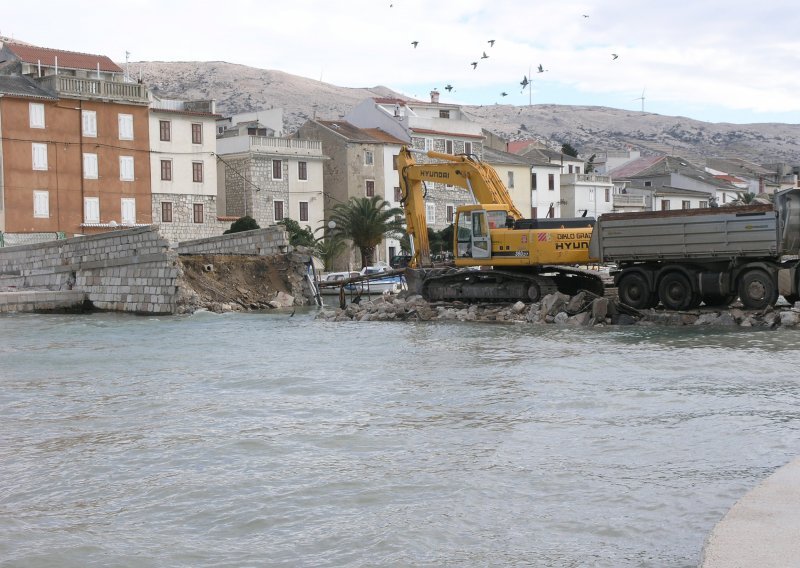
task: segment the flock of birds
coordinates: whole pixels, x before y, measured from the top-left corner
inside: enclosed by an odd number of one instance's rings
[[[520,84],[522,88],[521,93],[524,93],[525,89],[531,87],[533,81],[525,74],[519,84]],[[548,71],[548,69],[545,69],[541,63],[537,66],[536,70],[538,74]],[[470,62],[470,64],[474,70],[478,68],[479,60]],[[453,85],[448,83],[445,88],[450,94],[454,89]],[[490,57],[484,49],[480,59],[487,59]],[[486,41],[488,42],[490,50],[494,45],[496,40],[492,39]],[[615,53],[611,53],[611,61],[619,59],[619,55]],[[415,40],[411,42],[411,44],[415,50],[419,44],[419,41]],[[508,92],[504,91],[500,93],[501,98],[508,96]],[[582,18],[589,18],[589,14],[582,14]],[[393,7],[392,3],[389,7]]]

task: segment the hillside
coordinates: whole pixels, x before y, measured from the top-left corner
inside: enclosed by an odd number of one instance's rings
[[[664,116],[651,113],[590,106],[542,105],[522,106],[502,105],[464,106],[465,113],[485,128],[509,139],[537,138],[559,148],[562,142],[568,142],[587,157],[592,151],[633,147],[644,154],[671,153],[691,158],[728,155],[741,157],[760,163],[797,163],[800,155],[800,125],[771,123],[741,125],[703,122],[683,117]],[[141,76],[154,92],[164,97],[192,99],[216,98],[219,113],[228,114],[270,108],[283,108],[286,132],[292,132],[309,118],[338,119],[364,98],[399,95],[385,86],[357,88],[341,87],[275,70],[266,70],[223,62],[143,62],[131,64],[131,72]]]

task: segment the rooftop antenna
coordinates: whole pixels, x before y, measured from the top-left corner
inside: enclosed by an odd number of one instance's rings
[[[645,88],[644,87],[641,96],[634,99],[632,100],[641,100],[641,111],[644,112],[645,91]]]

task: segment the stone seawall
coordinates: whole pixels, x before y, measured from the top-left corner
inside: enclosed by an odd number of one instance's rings
[[[13,247],[0,248],[0,289],[13,292],[19,290],[78,291],[85,293],[87,299],[96,309],[138,313],[171,313],[175,312],[176,282],[178,275],[177,256],[155,227],[143,227],[100,234]]]
[[[272,226],[265,228],[182,242],[178,244],[177,249],[178,254],[183,255],[212,254],[221,254],[225,255],[236,254],[264,256],[271,256],[277,254],[287,253],[289,248],[288,235],[283,227]]]

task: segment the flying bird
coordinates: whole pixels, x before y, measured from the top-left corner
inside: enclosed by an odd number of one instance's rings
[[[529,81],[525,75],[523,79],[520,83],[524,90],[524,88],[526,88],[529,83]]]
[[[581,15],[585,18],[589,18],[589,15],[585,14]]]
[[[501,92],[501,96],[503,97],[507,96],[507,92]]]
[[[473,66],[473,70],[474,68],[475,70],[478,64],[478,62],[476,61],[474,62],[471,63],[471,65]]]
[[[611,54],[612,56],[612,60],[616,60],[619,56],[617,54],[613,53]]]
[[[419,42],[415,40],[416,41],[412,41],[411,43],[414,47],[415,48],[416,48]]]
[[[547,70],[544,70],[542,64],[539,64],[537,70],[538,73],[542,73]]]
[[[495,42],[495,40],[491,39],[493,40],[489,40],[486,42],[490,44],[490,47],[494,47],[493,46]]]
[[[481,59],[485,59],[489,57],[485,52],[485,50],[482,55]]]
[[[451,84],[447,84],[445,88],[448,92],[452,91],[453,87]]]

